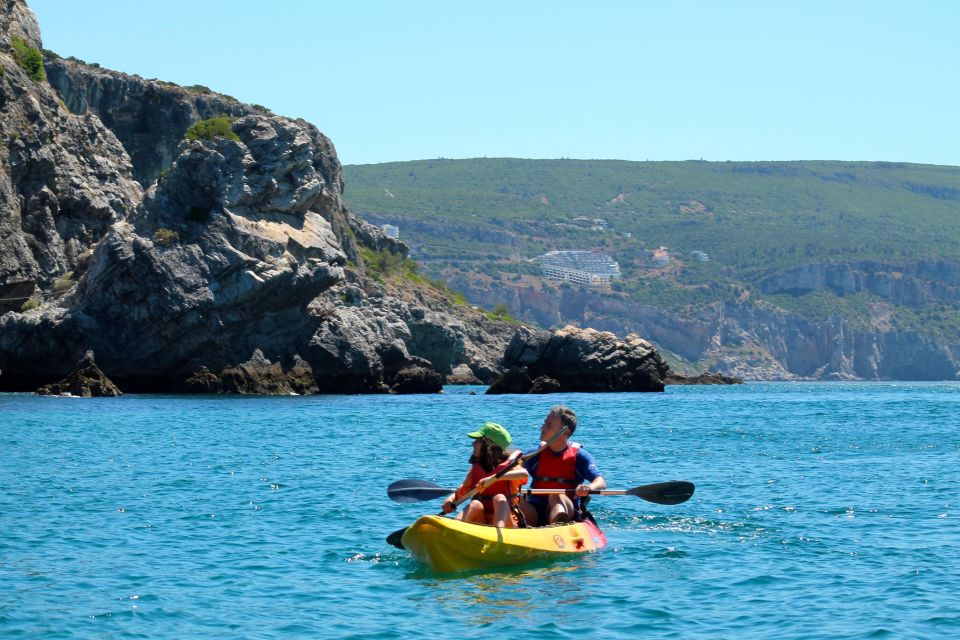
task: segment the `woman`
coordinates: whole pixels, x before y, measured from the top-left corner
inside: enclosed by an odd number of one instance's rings
[[[455,510],[455,502],[475,488],[480,489],[458,517],[467,522],[492,525],[498,527],[517,528],[517,520],[514,514],[520,488],[530,477],[519,463],[499,478],[493,478],[496,474],[514,463],[521,452],[516,452],[511,456],[505,451],[512,441],[509,432],[499,424],[486,422],[476,432],[467,433],[468,437],[473,438],[473,454],[470,459],[471,467],[464,481],[457,490],[446,499],[443,505],[444,514]]]

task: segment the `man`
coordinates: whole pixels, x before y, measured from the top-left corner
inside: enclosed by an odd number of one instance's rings
[[[556,405],[550,411],[541,426],[540,440],[551,443],[544,451],[526,461],[525,466],[533,481],[531,488],[575,490],[575,499],[565,494],[531,495],[519,504],[527,526],[537,526],[579,519],[582,515],[583,497],[589,495],[589,491],[606,489],[606,484],[593,459],[579,444],[568,441],[576,430],[577,420],[574,411],[562,405]],[[553,439],[563,427],[567,428],[560,436]]]

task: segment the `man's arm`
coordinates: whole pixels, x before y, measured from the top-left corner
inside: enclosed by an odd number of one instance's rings
[[[577,486],[576,494],[582,497],[588,495],[590,490],[601,490],[605,489],[607,485],[596,464],[592,456],[581,447],[577,452],[576,467],[577,473],[583,483]]]

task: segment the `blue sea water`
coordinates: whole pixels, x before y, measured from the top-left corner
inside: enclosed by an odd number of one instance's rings
[[[960,383],[766,383],[729,387],[671,387],[663,394],[469,395],[482,388],[449,388],[441,396],[191,397],[132,395],[116,399],[70,399],[0,393],[0,638],[138,638],[233,637],[256,638],[558,637],[759,638],[952,638],[960,635]],[[421,478],[452,486],[464,477],[470,448],[466,432],[488,419],[507,425],[521,447],[535,445],[542,416],[558,401],[575,409],[581,421],[575,438],[594,454],[612,489],[685,478],[697,484],[695,497],[680,506],[654,505],[633,497],[596,497],[591,506],[610,543],[604,551],[577,559],[492,573],[434,576],[384,541],[385,535],[440,507],[436,502],[402,505],[388,501],[384,488],[396,478]]]

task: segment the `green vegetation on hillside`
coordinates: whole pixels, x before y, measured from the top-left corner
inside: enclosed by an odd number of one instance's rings
[[[385,250],[376,251],[361,245],[360,253],[367,270],[374,277],[380,280],[393,276],[415,275],[418,268],[417,263],[404,257],[403,255]]]
[[[219,116],[197,122],[188,129],[185,134],[185,138],[192,141],[199,140],[207,141],[219,137],[227,138],[236,141],[240,140],[239,136],[232,130],[233,118],[226,116]]]
[[[21,37],[17,36],[13,36],[11,42],[14,52],[14,58],[16,62],[27,74],[30,78],[36,82],[42,82],[46,80],[45,70],[43,64],[43,57],[41,53],[38,49],[31,46],[28,41]]]
[[[758,285],[767,275],[806,264],[874,261],[905,264],[927,259],[960,260],[960,168],[885,162],[652,162],[495,159],[439,160],[344,166],[345,198],[349,209],[374,223],[395,223],[425,272],[452,281],[458,273],[488,275],[494,286],[537,277],[538,266],[529,260],[552,249],[603,250],[619,261],[624,278],[613,285],[616,292],[675,313],[695,315],[703,305],[734,300],[759,299],[817,320],[836,314],[865,321],[877,311],[878,300],[823,294],[761,296]],[[948,304],[936,310],[924,309],[895,314],[900,325],[927,326],[948,335],[960,336],[960,309]],[[667,266],[653,264],[651,251],[665,246],[672,258]],[[710,261],[700,262],[692,252],[705,252]]]
[[[154,241],[161,245],[168,246],[178,241],[180,237],[179,233],[170,229],[161,227],[156,230],[153,236]]]
[[[545,250],[605,248],[615,253],[664,245],[676,256],[687,257],[692,250],[705,251],[713,260],[750,278],[806,262],[871,259],[898,260],[937,256],[960,256],[960,168],[888,163],[811,162],[741,163],[479,159],[471,160],[437,160],[344,167],[347,205],[354,211],[396,221],[423,258],[505,256],[533,257]],[[605,233],[575,226],[571,221],[578,216],[603,219],[610,224]],[[443,224],[450,235],[432,238],[430,243],[415,242],[430,235],[419,229]]]

